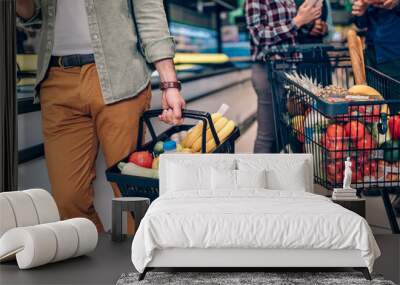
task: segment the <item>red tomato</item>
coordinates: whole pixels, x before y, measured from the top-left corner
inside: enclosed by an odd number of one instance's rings
[[[363,181],[363,176],[360,170],[356,170],[358,171],[353,171],[352,174],[352,183],[361,182]]]
[[[335,175],[339,172],[343,172],[344,163],[340,160],[336,160],[338,161],[330,162],[328,163],[327,167],[327,171],[328,175],[334,176]]]
[[[390,133],[393,139],[400,139],[400,115],[397,115],[390,117],[389,122],[389,127]]]
[[[328,127],[326,132],[328,137],[328,139],[335,140],[342,139],[344,136],[344,130],[343,126],[337,124],[333,124]]]
[[[373,160],[371,161],[370,162],[370,168],[372,173],[377,173],[377,167],[378,169],[377,165],[377,161]]]
[[[147,168],[152,168],[152,164],[153,158],[151,153],[147,151],[139,151],[131,154],[129,158],[129,162],[131,162],[139,166]]]
[[[362,173],[363,171],[364,176],[371,176],[376,177],[378,173],[377,170],[377,162],[373,160],[371,161],[369,161],[363,164]]]
[[[365,127],[361,122],[352,120],[354,121],[352,121],[348,122],[344,127],[345,133],[346,136],[351,138],[353,140],[357,140],[363,138],[365,134]]]
[[[369,153],[370,155],[370,151],[357,151],[357,163],[361,165],[362,164],[369,162],[370,158]]]
[[[348,156],[348,144],[344,142],[344,143],[341,141],[334,141],[336,142],[329,143],[327,147],[329,153],[329,157],[332,159],[343,159]]]
[[[376,143],[373,138],[370,134],[366,133],[364,138],[358,140],[357,143],[357,149],[360,150],[370,150],[376,148]]]
[[[333,175],[328,174],[327,176],[327,180],[331,183],[335,185],[343,182],[343,172],[338,172],[334,175]]]
[[[363,165],[362,172],[364,176],[371,176],[373,172],[372,172],[371,168],[371,164],[370,163],[366,163]]]

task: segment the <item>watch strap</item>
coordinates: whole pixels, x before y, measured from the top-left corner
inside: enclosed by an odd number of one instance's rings
[[[171,81],[169,82],[160,82],[160,90],[164,90],[172,88],[175,88],[179,90],[180,92],[181,88],[181,82],[179,81]]]

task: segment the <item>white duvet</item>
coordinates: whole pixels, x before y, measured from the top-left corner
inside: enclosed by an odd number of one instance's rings
[[[372,271],[374,260],[380,255],[380,251],[365,219],[354,213],[332,202],[328,198],[310,193],[294,191],[279,191],[250,189],[231,192],[219,193],[219,196],[191,191],[167,193],[153,202],[141,223],[132,244],[132,261],[136,269],[141,273],[152,258],[155,249],[175,248],[248,248],[299,249],[355,249],[360,250],[367,267]]]

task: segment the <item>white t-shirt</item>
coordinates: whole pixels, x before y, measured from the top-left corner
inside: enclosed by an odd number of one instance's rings
[[[52,55],[58,56],[62,56],[76,54],[89,54],[93,53],[89,30],[88,19],[84,0],[58,0],[57,3],[56,17],[54,33],[54,44],[52,52]]]

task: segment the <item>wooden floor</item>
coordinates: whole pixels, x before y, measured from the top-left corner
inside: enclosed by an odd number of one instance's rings
[[[4,263],[0,265],[0,285],[15,285],[30,284],[34,285],[53,284],[115,284],[122,273],[130,272],[134,271],[130,256],[131,240],[127,240],[120,243],[111,242],[110,235],[101,235],[99,239],[99,243],[96,250],[87,256],[85,256],[28,270],[19,270],[15,262]],[[388,235],[377,235],[376,238],[382,253],[382,257],[377,260],[375,264],[375,273],[383,274],[385,278],[400,284],[400,236]],[[309,271],[315,271],[311,269]]]

